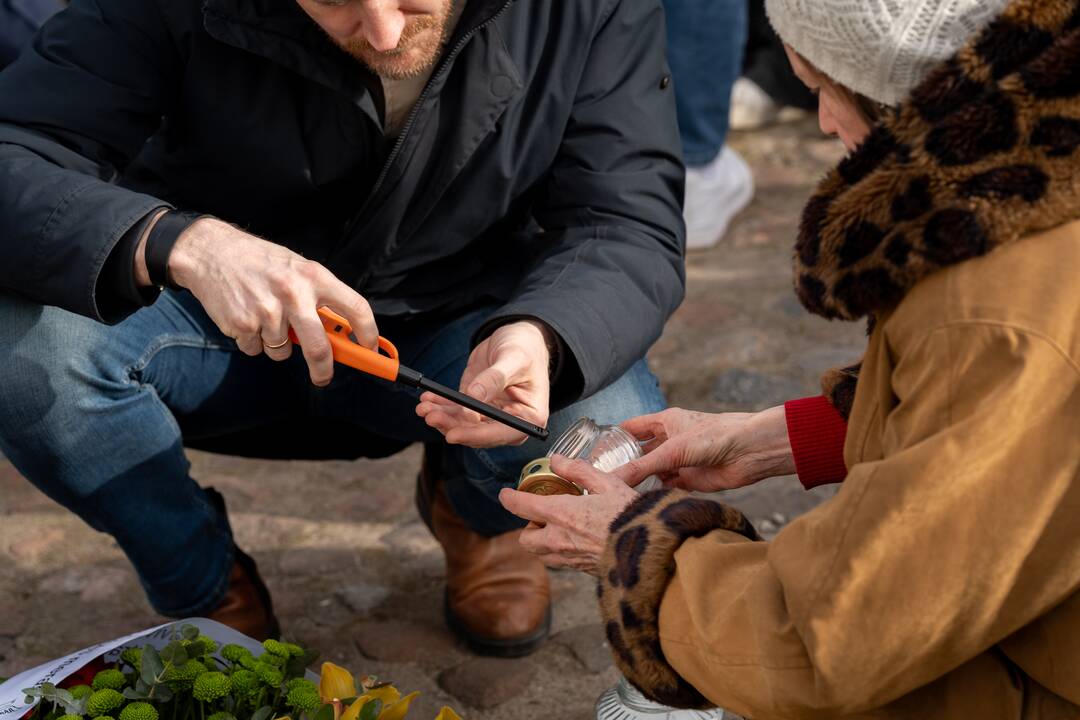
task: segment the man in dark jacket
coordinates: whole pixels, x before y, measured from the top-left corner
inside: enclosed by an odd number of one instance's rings
[[[517,547],[518,522],[494,498],[544,446],[428,396],[421,398],[356,372],[336,372],[316,307],[327,305],[349,319],[359,343],[373,348],[380,332],[397,343],[404,364],[558,432],[582,414],[607,422],[658,409],[664,403],[642,357],[683,295],[682,169],[659,0],[108,0],[75,0],[0,77],[0,359],[0,449],[43,491],[116,539],[136,568],[155,608],[168,616],[209,615],[258,636],[274,632],[277,623],[253,562],[235,546],[219,495],[201,490],[189,476],[183,445],[256,431],[277,439],[271,453],[311,455],[311,447],[272,433],[282,426],[339,433],[351,446],[331,449],[338,456],[384,455],[417,441],[428,443],[417,505],[447,554],[448,621],[479,651],[513,656],[534,650],[548,633],[548,578],[541,564]],[[291,352],[290,326],[299,337],[302,352]]]

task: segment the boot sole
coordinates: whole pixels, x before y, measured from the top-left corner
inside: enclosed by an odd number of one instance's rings
[[[448,594],[444,591],[444,614],[447,625],[462,639],[473,652],[480,655],[503,658],[520,658],[534,653],[545,643],[550,633],[552,614],[551,605],[547,607],[543,621],[537,630],[529,635],[516,638],[490,638],[478,635],[468,630],[453,612],[450,606]]]

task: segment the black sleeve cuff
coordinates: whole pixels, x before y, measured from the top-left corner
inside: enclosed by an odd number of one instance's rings
[[[159,288],[153,286],[140,288],[135,281],[134,262],[139,240],[152,220],[163,208],[156,208],[141,219],[122,236],[110,253],[103,266],[96,285],[95,298],[101,316],[108,324],[115,324],[139,308],[151,305],[160,294]]]

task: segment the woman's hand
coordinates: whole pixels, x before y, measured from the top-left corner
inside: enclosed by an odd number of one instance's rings
[[[745,486],[772,476],[793,474],[795,470],[783,405],[757,413],[737,413],[711,414],[672,408],[656,414],[638,417],[624,422],[621,426],[641,441],[646,441],[644,456],[615,470],[613,475],[634,486],[650,475],[656,475],[668,486],[694,491],[711,492]]]
[[[521,532],[520,541],[525,549],[538,556],[549,567],[569,567],[596,575],[607,540],[611,523],[638,494],[625,483],[611,474],[602,473],[583,461],[556,456],[551,459],[552,471],[589,491],[585,496],[541,496],[503,488],[498,498],[507,510],[532,522]]]

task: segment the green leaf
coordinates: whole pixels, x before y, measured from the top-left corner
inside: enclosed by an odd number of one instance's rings
[[[307,666],[303,657],[293,657],[288,660],[284,669],[284,676],[286,681],[304,676]]]
[[[175,667],[179,667],[186,663],[189,657],[189,652],[179,641],[172,641],[160,651],[160,656],[161,660],[167,663],[171,663]]]
[[[146,645],[143,649],[141,664],[141,679],[149,685],[153,685],[164,673],[164,667],[162,659],[157,650],[152,645]]]
[[[200,632],[196,626],[190,624],[186,624],[180,627],[181,636],[184,640],[193,641],[199,636]]]
[[[377,720],[378,716],[382,709],[382,701],[378,699],[373,699],[365,704],[358,716],[358,720]]]
[[[250,720],[267,720],[271,715],[273,711],[273,708],[269,706],[263,706],[254,712]]]
[[[128,687],[123,689],[123,696],[130,700],[145,700],[149,697],[146,692],[138,689]]]
[[[208,647],[202,640],[195,640],[188,644],[185,649],[188,656],[197,658],[206,654]]]
[[[333,720],[334,712],[333,705],[327,704],[321,707],[316,713],[312,720]]]

